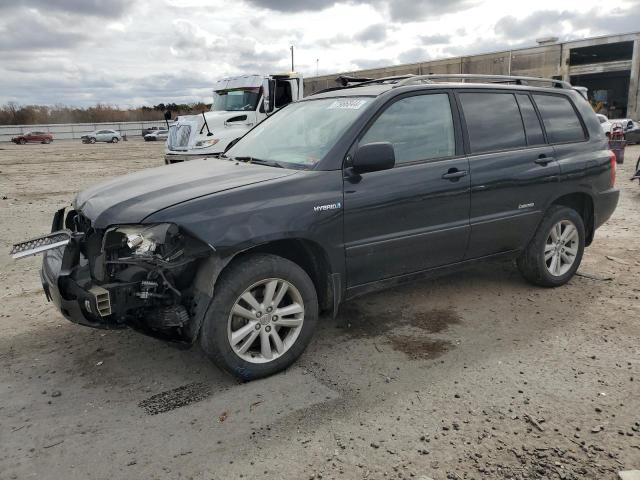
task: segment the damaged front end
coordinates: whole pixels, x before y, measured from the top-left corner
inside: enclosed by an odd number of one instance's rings
[[[52,234],[16,245],[11,253],[15,258],[40,253],[44,255],[41,276],[46,297],[55,303],[66,318],[76,323],[98,328],[108,329],[130,327],[152,336],[173,341],[191,343],[197,334],[201,320],[210,301],[211,288],[198,281],[198,273],[211,262],[213,248],[184,232],[177,225],[169,223],[114,226],[103,230],[93,228],[91,221],[74,209],[65,214],[64,209],[55,215]]]

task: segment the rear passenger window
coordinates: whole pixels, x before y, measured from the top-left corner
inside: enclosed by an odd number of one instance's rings
[[[581,123],[571,103],[566,97],[557,95],[543,95],[539,94],[533,96],[543,120],[548,139],[552,143],[576,142],[585,140],[585,134]]]
[[[526,134],[528,146],[544,144],[545,140],[540,122],[530,98],[525,94],[517,94],[516,96],[521,112]]]
[[[404,163],[421,160],[453,156],[455,152],[455,136],[449,99],[447,94],[431,94],[408,97],[398,100],[385,110],[377,119],[361,140],[359,144],[364,144],[376,142],[390,142],[394,147],[396,163]]]
[[[460,97],[468,134],[470,146],[472,153],[478,153],[524,147],[526,146],[525,134],[519,109],[513,94],[507,93],[461,93]]]

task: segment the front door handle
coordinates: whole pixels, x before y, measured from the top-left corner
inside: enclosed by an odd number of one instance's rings
[[[546,165],[554,160],[554,157],[550,156],[548,156],[545,154],[540,154],[536,160],[534,160],[535,163],[539,165],[546,166]]]
[[[447,179],[451,181],[457,181],[458,179],[467,175],[467,170],[450,169],[448,172],[442,175],[442,179]]]

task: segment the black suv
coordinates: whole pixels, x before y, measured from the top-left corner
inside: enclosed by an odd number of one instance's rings
[[[426,76],[381,79],[321,92],[282,109],[251,130],[223,156],[155,168],[114,179],[78,194],[71,209],[55,214],[52,234],[13,247],[14,258],[46,250],[41,274],[45,292],[68,320],[97,328],[130,327],[154,336],[190,345],[198,342],[215,363],[243,379],[263,377],[287,367],[301,354],[311,339],[320,311],[336,312],[342,302],[364,293],[496,256],[513,257],[525,278],[538,286],[555,287],[566,283],[576,271],[596,229],[612,215],[620,193],[614,188],[616,163],[596,116],[585,99],[566,82],[506,77],[450,77]]]

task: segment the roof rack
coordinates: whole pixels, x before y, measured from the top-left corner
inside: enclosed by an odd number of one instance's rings
[[[363,86],[378,84],[391,83],[397,82],[408,78],[412,75],[406,75],[384,77],[376,79],[372,79],[364,77],[357,78],[359,77],[338,76],[335,80],[337,86],[323,89],[313,93],[313,95],[334,91],[355,88]]]
[[[349,86],[353,84],[358,84],[370,81],[374,79],[368,77],[360,77],[344,75],[339,75],[334,81],[341,86],[345,87]]]
[[[400,82],[404,80],[407,80],[413,76],[409,74],[401,75],[383,77],[369,80],[361,82],[355,85],[350,86],[355,87],[363,85],[379,84]]]
[[[560,80],[544,78],[520,76],[496,75],[468,74],[430,74],[428,75],[419,75],[405,76],[405,78],[395,83],[394,88],[415,83],[433,83],[434,80],[444,80],[448,79],[459,80],[464,83],[467,80],[475,81],[475,83],[514,83],[518,85],[529,85],[529,82],[542,83],[549,83],[553,88],[574,89],[570,83]]]

